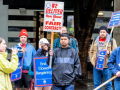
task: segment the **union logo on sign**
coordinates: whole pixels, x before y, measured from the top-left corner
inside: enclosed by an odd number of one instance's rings
[[[46,5],[47,8],[50,8],[51,6],[50,2],[49,4],[48,2]]]

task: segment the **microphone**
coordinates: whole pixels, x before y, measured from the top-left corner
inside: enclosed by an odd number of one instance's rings
[[[12,49],[8,47],[5,49],[8,51],[12,51]],[[18,52],[22,52],[24,51],[18,50]]]

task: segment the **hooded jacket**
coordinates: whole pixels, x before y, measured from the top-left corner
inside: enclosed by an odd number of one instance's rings
[[[4,53],[0,52],[0,90],[12,90],[12,87],[9,74],[13,72],[17,69],[18,65],[18,56],[16,54],[12,54],[12,56],[10,62],[7,60],[6,61],[7,55],[7,54],[5,51]]]
[[[90,60],[93,66],[94,66],[95,68],[97,59],[98,53],[99,44],[99,40],[100,36],[99,35],[93,43],[92,43],[89,54],[90,58]],[[113,46],[112,46],[110,41],[107,48],[108,52],[109,50],[110,52],[109,56],[107,53],[104,64],[104,68],[108,68],[107,67],[108,58],[110,57],[111,53],[117,46],[115,39],[113,39]],[[104,49],[105,49],[109,38],[109,34],[107,34],[106,40],[104,45],[103,48]]]
[[[75,84],[75,79],[77,79],[81,74],[81,67],[80,60],[78,54],[76,50],[69,46],[65,48],[60,47],[55,49],[54,49],[53,53],[52,68],[52,81],[53,85],[60,86],[71,85]],[[49,61],[50,60],[50,56],[48,56],[48,61]],[[48,62],[46,62],[48,63],[50,62]]]

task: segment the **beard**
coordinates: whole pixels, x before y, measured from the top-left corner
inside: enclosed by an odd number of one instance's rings
[[[106,36],[101,36],[101,40],[102,39],[106,38]]]

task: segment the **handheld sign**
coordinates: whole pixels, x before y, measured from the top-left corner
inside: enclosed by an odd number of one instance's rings
[[[16,81],[20,79],[21,79],[22,69],[22,65],[23,59],[22,57],[19,61],[17,70],[12,73],[11,72],[10,79],[11,77],[11,82]]]
[[[44,16],[44,20],[43,31],[52,32],[51,37],[51,49],[53,49],[53,44],[54,32],[61,32],[61,31],[63,24],[63,18],[64,6],[64,2],[49,1],[45,1],[45,4],[44,13],[45,11]],[[52,61],[52,56],[50,56],[50,60],[49,65],[51,69]]]
[[[119,26],[120,22],[120,11],[116,11],[118,12],[113,12],[110,20],[108,26],[108,28],[111,27]]]
[[[107,50],[101,50],[98,56],[97,60],[96,69],[98,69],[103,70],[104,64],[105,59]]]
[[[37,87],[50,86],[52,85],[52,69],[47,65],[46,60],[47,62],[47,57],[42,57],[38,58],[34,58],[34,63],[33,61],[34,69],[34,86]]]
[[[64,6],[64,2],[59,2],[49,1],[45,1],[45,4],[44,13],[45,11],[44,16],[44,20],[43,31],[56,32],[61,32],[61,29],[63,25],[63,16]]]

